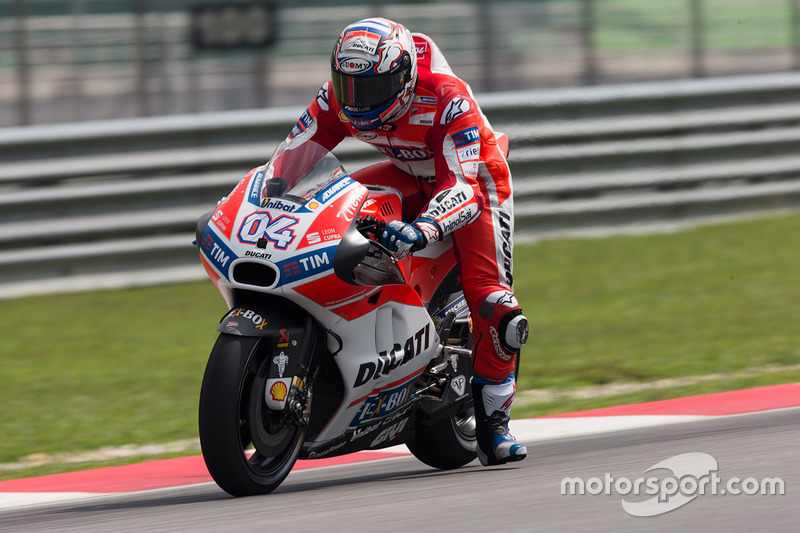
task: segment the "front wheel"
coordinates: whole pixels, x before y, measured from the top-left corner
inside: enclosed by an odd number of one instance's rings
[[[199,433],[202,452],[206,465],[215,482],[225,491],[235,497],[271,493],[289,474],[297,458],[305,436],[305,430],[286,423],[282,412],[269,410],[263,397],[271,358],[266,343],[259,338],[229,335],[223,333],[219,337],[210,355],[202,383],[199,410]]]

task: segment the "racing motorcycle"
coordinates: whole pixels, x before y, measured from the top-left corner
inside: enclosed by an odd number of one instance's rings
[[[308,141],[290,150],[284,142],[266,165],[250,171],[217,207],[198,221],[197,242],[202,265],[229,307],[218,327],[219,336],[211,352],[203,378],[199,407],[199,434],[204,460],[216,484],[234,497],[270,493],[287,477],[297,459],[315,459],[404,444],[422,463],[444,470],[466,465],[476,457],[475,422],[471,391],[471,338],[468,316],[451,240],[446,240],[400,260],[376,240],[386,222],[402,217],[402,196],[390,187],[364,186],[349,176],[332,152]]]

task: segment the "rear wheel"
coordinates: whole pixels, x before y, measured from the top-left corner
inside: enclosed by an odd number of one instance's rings
[[[441,469],[451,469],[458,468],[471,462],[477,457],[477,444],[475,432],[476,422],[472,398],[467,398],[455,413],[431,425],[418,421],[414,437],[406,444],[414,456],[427,465]],[[471,350],[471,335],[468,320],[452,317],[447,318],[440,327],[439,335],[447,339],[448,345],[466,350]],[[465,390],[471,394],[470,380],[472,363],[471,356],[462,353],[459,357],[457,365],[448,367],[452,370],[452,374],[461,375],[465,381]],[[450,387],[445,385],[445,394],[451,393]],[[461,369],[457,374],[456,368]]]
[[[408,448],[417,459],[430,466],[441,469],[451,469],[458,468],[471,462],[477,457],[476,446],[474,409],[471,402],[467,402],[460,411],[441,421],[432,425],[418,425],[413,439],[407,443]]]
[[[209,472],[220,487],[234,497],[269,493],[279,486],[290,472],[297,458],[304,439],[305,429],[287,423],[283,412],[271,410],[267,407],[264,396],[268,370],[271,363],[270,352],[260,338],[221,334],[212,350],[206,369],[201,390],[199,413],[199,433],[203,456]]]

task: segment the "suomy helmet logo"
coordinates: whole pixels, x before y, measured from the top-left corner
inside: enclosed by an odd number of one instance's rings
[[[367,70],[371,67],[371,62],[366,60],[356,59],[347,59],[340,62],[339,67],[342,72],[349,73],[358,73],[363,72]]]

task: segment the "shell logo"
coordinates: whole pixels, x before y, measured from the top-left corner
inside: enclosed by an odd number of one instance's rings
[[[271,387],[269,391],[271,395],[273,400],[279,401],[283,401],[286,397],[287,392],[287,388],[286,384],[280,381],[274,383]]]

